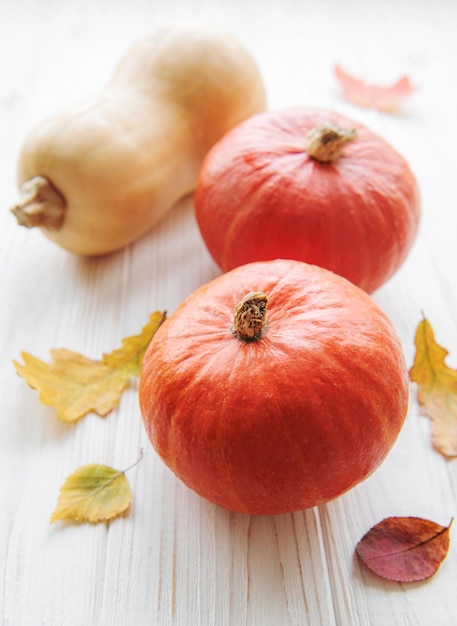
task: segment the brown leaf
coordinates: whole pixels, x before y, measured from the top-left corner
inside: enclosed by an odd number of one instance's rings
[[[149,321],[140,334],[123,339],[121,348],[103,356],[101,360],[93,360],[64,348],[50,350],[53,362],[48,364],[25,352],[22,352],[23,364],[13,361],[18,374],[26,380],[30,387],[39,390],[41,402],[55,408],[60,419],[69,422],[77,420],[93,411],[103,417],[110,413],[118,404],[122,393],[131,377],[140,375],[141,364],[144,353],[153,336],[165,318],[165,312],[157,311],[150,315]]]
[[[449,457],[457,457],[457,371],[448,367],[445,362],[448,351],[437,343],[430,323],[424,318],[419,324],[416,332],[415,341],[416,351],[414,363],[409,373],[411,381],[417,383],[417,398],[425,413],[432,421],[432,441],[435,448],[442,454]]]
[[[386,112],[393,112],[397,111],[402,102],[417,89],[411,85],[408,77],[404,76],[394,84],[390,86],[384,86],[369,84],[349,74],[340,66],[336,64],[335,73],[341,87],[344,98],[352,103],[362,107],[373,108]]]
[[[452,521],[447,528],[425,519],[414,517],[391,517],[383,520],[368,531],[357,545],[356,550],[359,557],[366,565],[370,569],[379,576],[389,580],[400,582],[411,582],[424,580],[435,574],[448,552],[450,541],[449,533]]]

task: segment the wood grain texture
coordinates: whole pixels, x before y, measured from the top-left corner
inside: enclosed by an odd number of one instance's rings
[[[0,0],[0,178],[2,194],[0,217],[0,608],[4,626],[176,626],[448,626],[455,623],[457,559],[451,532],[451,550],[436,576],[424,584],[401,585],[376,578],[353,557],[356,543],[370,527],[388,515],[424,516],[444,525],[457,513],[457,461],[446,461],[431,448],[429,420],[420,416],[413,389],[406,424],[389,458],[367,481],[332,503],[311,510],[275,517],[253,517],[233,514],[205,502],[176,480],[151,450],[141,423],[135,382],[125,394],[118,408],[104,420],[92,414],[75,425],[63,424],[16,375],[12,363],[23,349],[47,361],[51,347],[67,347],[94,358],[120,345],[122,337],[138,332],[154,309],[164,308],[171,312],[191,291],[219,273],[202,244],[193,215],[192,197],[183,200],[143,239],[116,254],[99,259],[81,259],[64,252],[35,232],[19,228],[7,210],[16,200],[15,176],[17,155],[25,135],[36,123],[99,90],[130,42],[163,23],[192,19],[226,27],[250,48],[264,75],[271,109],[300,103],[334,108],[382,133],[409,161],[421,187],[423,216],[419,238],[403,269],[372,297],[390,316],[401,338],[408,363],[412,363],[414,331],[424,311],[435,329],[437,340],[451,350],[450,364],[457,366],[457,246],[456,167],[455,163],[457,92],[455,74],[457,5],[446,0],[318,1],[171,0],[163,4],[151,0],[75,2],[68,0]],[[48,524],[62,481],[78,465],[99,461],[122,469],[134,461],[144,447],[144,460],[127,475],[134,495],[130,513],[106,525]],[[354,107],[341,99],[332,71],[337,61],[349,71],[373,82],[393,82],[405,73],[420,87],[397,116]]]

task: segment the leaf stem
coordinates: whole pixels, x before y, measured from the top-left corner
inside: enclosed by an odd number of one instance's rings
[[[140,450],[140,454],[136,461],[122,471],[121,473],[124,474],[128,471],[133,468],[137,465],[139,464],[143,457],[144,451],[142,447]]]

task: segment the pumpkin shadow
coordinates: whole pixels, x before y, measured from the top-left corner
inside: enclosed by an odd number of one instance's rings
[[[294,513],[266,516],[255,516],[229,512],[208,503],[205,507],[207,515],[215,516],[216,541],[221,551],[230,554],[229,592],[230,606],[233,616],[240,615],[240,607],[245,607],[247,623],[277,624],[303,623],[303,614],[317,614],[325,604],[331,605],[330,583],[321,535],[318,528],[320,515],[317,510],[310,509]],[[329,615],[333,611],[329,605]]]
[[[150,313],[154,307],[163,309],[172,310],[189,294],[202,284],[210,280],[220,273],[207,251],[200,234],[194,215],[193,195],[188,195],[180,200],[157,224],[138,240],[118,251],[98,257],[75,257],[73,265],[74,282],[80,284],[82,289],[96,299],[98,307],[109,311],[120,302],[126,306],[146,307],[146,314]]]

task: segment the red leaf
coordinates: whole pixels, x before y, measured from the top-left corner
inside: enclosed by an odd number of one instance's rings
[[[368,531],[357,545],[356,551],[360,559],[377,575],[387,579],[399,582],[409,582],[425,580],[435,574],[448,552],[450,541],[449,533],[452,521],[447,528],[425,519],[413,517],[391,517],[383,520]]]
[[[346,100],[359,106],[377,109],[386,112],[395,112],[399,107],[403,100],[409,96],[417,88],[410,84],[409,78],[406,75],[391,86],[382,86],[369,84],[349,74],[340,66],[336,64],[335,73],[337,78],[341,86],[343,94]]]

